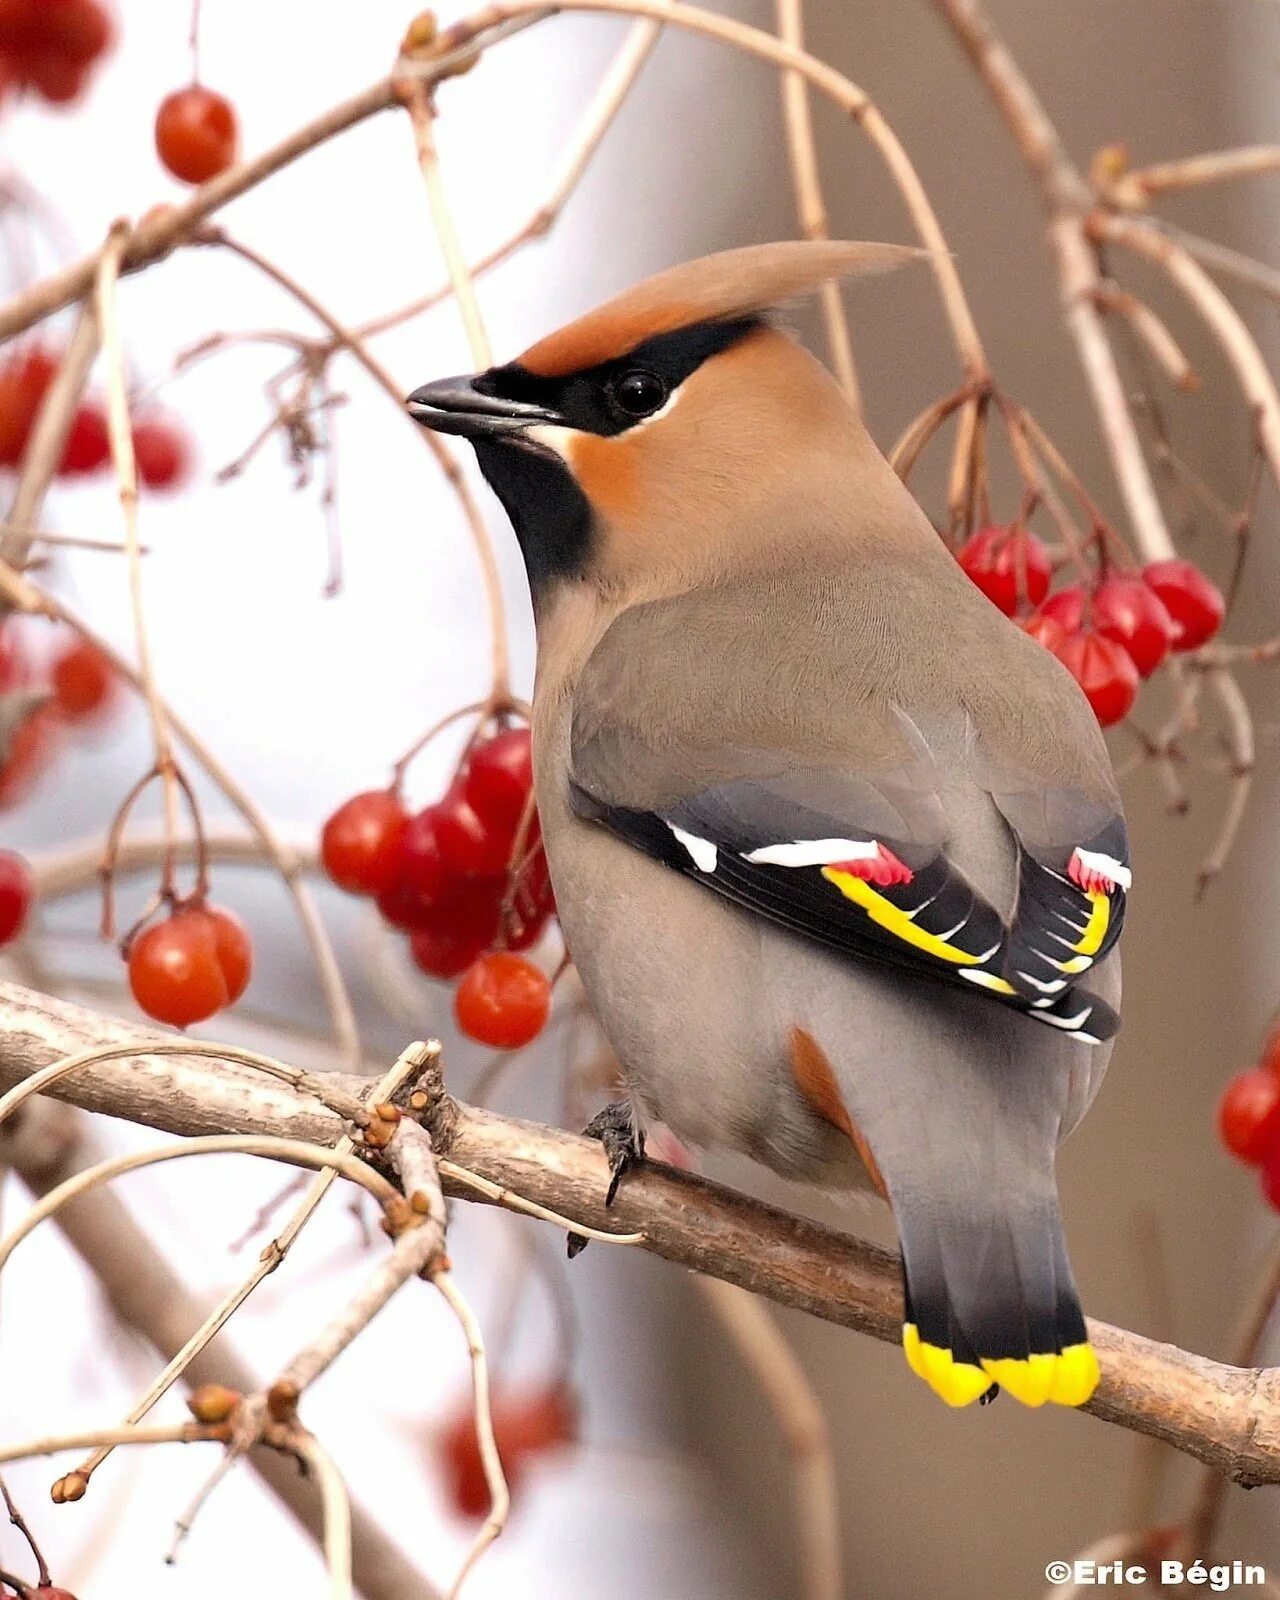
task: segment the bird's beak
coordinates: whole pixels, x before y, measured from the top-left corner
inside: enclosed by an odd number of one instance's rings
[[[482,393],[476,386],[476,376],[460,376],[435,381],[416,389],[407,399],[407,408],[414,419],[422,425],[435,431],[475,439],[498,437],[519,432],[536,423],[561,423],[562,419],[558,414],[544,407]]]

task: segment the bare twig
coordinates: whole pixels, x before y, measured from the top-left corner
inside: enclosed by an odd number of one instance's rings
[[[1122,208],[1142,210],[1163,193],[1231,181],[1280,170],[1280,146],[1261,145],[1202,154],[1124,172],[1106,186],[1107,199]]]
[[[694,1281],[710,1309],[760,1387],[786,1441],[793,1460],[795,1505],[801,1576],[799,1591],[804,1600],[841,1600],[844,1591],[838,1492],[828,1430],[818,1399],[801,1364],[767,1307],[741,1290],[712,1278],[700,1277]]]
[[[86,301],[80,308],[75,327],[38,412],[27,445],[20,476],[9,507],[6,528],[0,539],[0,559],[19,570],[26,565],[46,493],[57,471],[75,413],[99,347],[98,323],[92,303]]]
[[[472,278],[458,234],[454,217],[446,195],[434,133],[435,112],[428,89],[421,80],[411,80],[405,90],[405,101],[412,123],[418,160],[426,187],[433,226],[442,252],[475,367],[482,371],[492,365],[491,347],[478,304]]]
[[[804,77],[792,70],[781,74],[782,105],[799,222],[806,239],[826,239],[830,237],[828,213],[822,191],[808,90]],[[839,284],[827,281],[820,290],[820,303],[834,375],[851,402],[861,410],[861,399],[849,330]],[[779,37],[789,46],[800,51],[804,48],[802,0],[776,0],[776,14]]]

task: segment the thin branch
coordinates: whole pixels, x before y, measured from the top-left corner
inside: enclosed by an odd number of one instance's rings
[[[445,263],[470,350],[472,362],[477,370],[487,370],[492,364],[491,346],[476,296],[473,282],[444,186],[434,132],[435,111],[428,88],[421,80],[414,80],[406,87],[405,100],[412,124],[418,160],[426,188],[433,226]]]
[[[1280,270],[1258,261],[1244,253],[1198,235],[1162,219],[1152,218],[1149,224],[1180,245],[1193,257],[1209,269],[1273,300],[1280,300]]]
[[[1107,199],[1114,204],[1127,209],[1143,209],[1162,194],[1274,172],[1280,169],[1280,145],[1259,145],[1191,156],[1125,172],[1106,186]]]
[[[801,1574],[799,1592],[804,1600],[839,1600],[845,1594],[838,1491],[828,1429],[819,1401],[804,1369],[767,1307],[741,1290],[712,1278],[698,1277],[695,1284],[762,1391],[786,1441],[794,1465],[794,1493]]]
[[[36,1227],[62,1207],[97,1186],[127,1173],[175,1160],[203,1155],[232,1153],[258,1156],[318,1170],[330,1169],[364,1188],[386,1208],[398,1198],[394,1187],[360,1159],[329,1149],[270,1135],[219,1134],[193,1138],[155,1150],[133,1152],[102,1161],[96,1167],[67,1180],[32,1206],[17,1225],[0,1242],[0,1268],[5,1264],[15,1249]]]
[[[481,1462],[490,1496],[490,1508],[448,1592],[446,1600],[456,1600],[467,1577],[484,1551],[503,1532],[510,1510],[510,1493],[500,1458],[492,1420],[489,1381],[485,1348],[478,1321],[447,1270],[439,1268],[431,1274],[434,1285],[452,1309],[464,1331],[471,1365],[476,1432]]]
[[[1095,298],[1102,309],[1123,318],[1134,336],[1142,345],[1171,382],[1186,393],[1195,392],[1199,387],[1199,379],[1186,356],[1165,324],[1151,308],[1132,293],[1110,283],[1102,283]]]
[[[784,122],[799,221],[804,237],[814,240],[830,239],[829,219],[821,185],[809,95],[804,77],[793,70],[781,73],[781,90]],[[834,374],[851,403],[861,411],[861,398],[849,329],[839,283],[825,282],[820,291],[820,305]],[[776,14],[779,37],[790,47],[801,51],[804,47],[802,0],[776,0]]]
[[[42,401],[28,441],[17,486],[9,506],[4,533],[0,538],[0,559],[20,570],[26,565],[47,491],[57,472],[77,406],[99,348],[98,322],[92,303],[87,300],[81,305],[73,334],[60,358],[57,370]]]
[[[333,1459],[313,1435],[301,1431],[296,1437],[294,1447],[314,1474],[320,1487],[323,1515],[323,1544],[328,1574],[331,1600],[353,1600],[351,1504],[345,1483]]]
[[[1158,265],[1184,294],[1219,343],[1236,376],[1245,400],[1256,419],[1257,435],[1274,479],[1280,483],[1280,395],[1254,338],[1231,302],[1208,274],[1179,243],[1134,219],[1097,211],[1090,219],[1089,227],[1096,237],[1112,242]]]

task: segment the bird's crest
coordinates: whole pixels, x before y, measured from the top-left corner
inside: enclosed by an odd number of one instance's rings
[[[829,280],[888,271],[929,253],[916,248],[880,242],[816,241],[782,241],[732,250],[684,263],[641,282],[572,323],[532,345],[516,364],[539,377],[561,377],[619,358],[649,338],[703,322],[753,315],[815,291]]]

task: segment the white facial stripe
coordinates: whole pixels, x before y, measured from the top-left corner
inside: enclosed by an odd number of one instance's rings
[[[580,435],[579,431],[562,425],[538,423],[527,427],[524,431],[525,436],[538,444],[548,448],[563,459],[568,460],[572,441]]]
[[[565,460],[570,460],[574,440],[587,436],[585,431],[559,424],[536,423],[523,430],[526,437],[551,450]],[[612,437],[623,438],[644,428],[668,415],[676,404],[682,391],[678,387],[669,396],[663,406],[649,416],[635,421],[622,435]]]
[[[825,865],[842,860],[868,860],[877,858],[879,847],[875,841],[856,841],[845,839],[823,839],[774,844],[758,848],[745,854],[745,859],[754,864],[773,864],[790,867]]]
[[[1100,852],[1093,852],[1077,847],[1073,854],[1083,868],[1097,873],[1127,891],[1132,887],[1132,872],[1115,858]]]
[[[673,390],[660,408],[646,417],[637,420],[625,431],[632,433],[647,427],[668,415],[672,410],[678,401],[682,392],[683,384]]]
[[[694,835],[670,823],[668,825],[677,841],[683,846],[698,869],[703,872],[715,873],[718,863],[718,850],[714,843]]]

